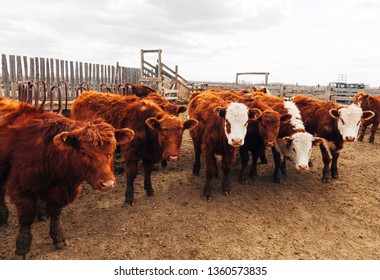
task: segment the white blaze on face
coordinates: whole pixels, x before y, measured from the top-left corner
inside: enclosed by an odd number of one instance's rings
[[[245,105],[240,103],[233,102],[228,105],[226,109],[225,120],[225,133],[229,144],[235,147],[238,147],[244,144],[244,139],[247,131],[248,113],[248,109]]]
[[[354,141],[356,140],[359,128],[362,115],[362,109],[356,105],[352,104],[346,108],[342,108],[337,111],[339,111],[338,128],[339,131],[342,136],[343,140],[348,141]]]
[[[287,145],[286,146],[289,154],[293,159],[296,169],[301,170],[308,170],[309,166],[308,166],[311,154],[313,143],[314,138],[310,133],[306,132],[297,132],[291,136],[291,139],[287,141]]]

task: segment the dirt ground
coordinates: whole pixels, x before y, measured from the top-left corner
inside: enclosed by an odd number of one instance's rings
[[[106,193],[100,193],[85,184],[78,200],[65,208],[62,214],[62,221],[69,246],[63,250],[55,250],[49,235],[48,222],[37,222],[32,226],[33,240],[29,259],[72,260],[108,259],[113,260],[129,259],[140,260],[167,259],[171,260],[220,259],[240,260],[253,259],[275,260],[322,259],[380,259],[380,178],[378,174],[380,149],[380,135],[376,135],[375,144],[368,144],[368,134],[364,141],[346,144],[339,161],[340,178],[326,185],[321,182],[322,163],[319,148],[314,148],[312,155],[314,166],[310,171],[297,171],[288,161],[288,175],[281,184],[272,184],[273,163],[269,149],[267,153],[269,164],[259,166],[260,178],[245,185],[238,184],[239,157],[231,173],[232,190],[229,198],[221,193],[221,178],[213,180],[213,198],[207,202],[202,196],[205,175],[202,167],[200,177],[193,177],[192,172],[193,151],[190,137],[187,131],[183,141],[181,158],[177,164],[169,163],[166,170],[160,169],[152,174],[155,197],[146,197],[143,187],[143,179],[140,174],[136,180],[135,191],[136,204],[132,206],[123,206],[125,186],[125,175],[118,176],[118,188]],[[15,211],[12,205],[9,225],[0,227],[0,259],[19,259],[14,253],[17,230]]]

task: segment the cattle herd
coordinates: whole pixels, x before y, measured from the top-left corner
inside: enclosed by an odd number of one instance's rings
[[[76,198],[80,190],[80,185],[85,181],[95,189],[103,192],[115,188],[114,161],[115,150],[121,152],[125,160],[126,186],[124,203],[134,205],[134,182],[138,174],[138,163],[142,162],[145,192],[149,196],[155,195],[151,179],[152,167],[160,162],[164,167],[168,161],[175,162],[179,160],[183,131],[189,129],[194,148],[193,176],[199,176],[203,155],[206,175],[203,194],[208,201],[212,196],[212,179],[219,175],[217,160],[221,157],[222,189],[227,196],[231,191],[229,173],[238,153],[241,164],[239,182],[246,185],[248,177],[258,177],[257,166],[259,158],[263,164],[267,162],[265,151],[267,147],[271,148],[274,162],[273,183],[280,183],[286,174],[286,163],[290,158],[297,170],[308,170],[311,165],[310,156],[313,146],[320,146],[323,163],[322,182],[327,183],[331,178],[338,179],[338,158],[345,142],[362,141],[367,125],[373,125],[369,142],[374,142],[374,135],[379,124],[380,98],[359,92],[351,105],[344,105],[331,101],[321,101],[308,96],[298,95],[288,101],[271,95],[265,89],[249,91],[230,91],[218,89],[192,93],[188,107],[179,106],[166,100],[159,94],[149,88],[130,84],[126,95],[86,91],[74,100],[69,116],[43,110],[26,103],[0,97],[0,225],[7,224],[9,211],[6,202],[6,194],[16,207],[19,226],[15,254],[25,258],[30,251],[32,240],[31,226],[37,217],[46,213],[50,221],[50,235],[56,248],[64,248],[66,241],[60,219],[61,210]],[[188,114],[186,120],[178,116],[187,110]],[[247,169],[250,156],[252,161],[249,173]],[[360,124],[362,128],[359,138],[357,136]]]

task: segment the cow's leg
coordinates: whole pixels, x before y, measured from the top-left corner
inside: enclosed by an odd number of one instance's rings
[[[280,168],[282,176],[285,177],[287,176],[286,161],[285,157],[282,161]]]
[[[0,225],[5,224],[7,224],[8,220],[9,211],[5,201],[5,193],[4,182],[0,181]]]
[[[241,168],[239,178],[239,182],[242,184],[246,184],[247,182],[247,168],[249,160],[249,152],[246,146],[244,145],[241,147],[240,147],[239,151],[241,163]]]
[[[215,173],[215,178],[218,178],[219,177],[219,173],[217,161],[216,157],[214,155],[214,159]]]
[[[263,164],[267,164],[268,162],[268,160],[266,156],[266,149],[262,149],[260,152],[259,157],[262,165]]]
[[[46,203],[46,210],[47,214],[50,218],[50,230],[49,234],[53,241],[54,246],[58,249],[63,249],[66,245],[67,247],[66,240],[66,239],[63,232],[63,228],[60,221],[60,216],[62,209],[61,207],[54,205],[50,203]]]
[[[234,162],[235,154],[231,154],[227,153],[222,159],[222,169],[223,173],[222,184],[222,189],[224,194],[228,196],[230,195],[231,185],[230,187],[229,176],[230,170],[233,163]]]
[[[367,128],[368,125],[367,125],[362,122],[361,124],[360,133],[359,138],[358,136],[358,141],[362,141],[364,138],[365,132]]]
[[[323,183],[328,183],[329,179],[330,168],[331,158],[327,149],[324,145],[320,145],[320,148],[322,156],[323,164],[324,164],[322,180]]]
[[[338,168],[337,163],[339,155],[339,152],[335,151],[331,151],[332,153],[332,157],[331,170],[331,174],[332,178],[337,179],[338,177]]]
[[[23,256],[24,260],[26,258],[26,254],[30,252],[30,250],[32,239],[31,226],[36,218],[37,212],[37,199],[31,195],[29,196],[24,196],[20,195],[14,200],[17,211],[19,226],[19,230],[18,235],[16,241],[16,252],[15,250],[16,255]]]
[[[215,157],[213,152],[208,152],[204,153],[205,166],[206,174],[206,182],[204,188],[204,195],[208,201],[210,199],[212,190],[211,191],[211,186],[210,184],[213,177],[214,179],[215,173],[215,167],[214,160]]]
[[[152,163],[149,161],[143,160],[144,178],[144,187],[147,196],[152,196],[154,195],[154,191],[152,187],[151,179]]]
[[[375,134],[378,128],[379,124],[379,122],[374,122],[371,128],[371,134],[369,138],[369,143],[374,143]]]
[[[250,177],[254,179],[257,179],[258,177],[257,166],[257,162],[260,154],[265,153],[265,149],[266,149],[265,145],[262,145],[258,144],[252,151],[252,163],[250,173]]]
[[[200,161],[201,153],[201,148],[199,144],[194,142],[193,144],[194,148],[194,158],[193,171],[193,175],[195,176],[199,176],[200,169],[201,165]]]
[[[280,171],[282,162],[281,155],[275,148],[272,148],[272,152],[274,161],[275,168],[274,169],[273,182],[276,183],[281,183],[282,177]]]
[[[126,160],[127,185],[125,195],[125,199],[124,203],[132,205],[134,200],[134,181],[137,176],[138,172],[138,161],[136,160],[128,160],[127,162]]]

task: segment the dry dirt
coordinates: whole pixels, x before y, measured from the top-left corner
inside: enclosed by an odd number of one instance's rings
[[[380,198],[378,169],[380,151],[379,134],[375,140],[375,144],[369,144],[367,134],[364,142],[346,144],[339,161],[340,178],[326,185],[321,182],[322,163],[319,148],[314,148],[312,155],[314,166],[310,171],[296,171],[288,161],[288,175],[282,184],[271,183],[273,168],[271,153],[267,151],[269,164],[259,166],[260,178],[245,185],[238,184],[239,157],[231,173],[232,190],[229,198],[221,193],[221,178],[213,180],[213,198],[207,202],[202,196],[205,175],[202,167],[200,177],[192,177],[193,150],[191,140],[186,131],[182,148],[182,156],[177,164],[169,163],[166,170],[159,169],[153,173],[152,178],[156,194],[152,197],[146,197],[143,187],[143,179],[140,173],[136,181],[135,190],[136,205],[124,207],[125,175],[118,176],[118,188],[107,193],[100,193],[85,185],[78,200],[63,210],[62,221],[69,246],[63,250],[55,250],[49,235],[48,222],[37,222],[32,226],[33,240],[29,259],[70,260],[108,259],[112,260],[129,259],[141,260],[164,259],[174,260],[197,259],[263,259],[267,260],[290,259],[380,259]],[[0,259],[16,259],[14,254],[17,225],[15,209],[11,206],[9,225],[0,227]]]

